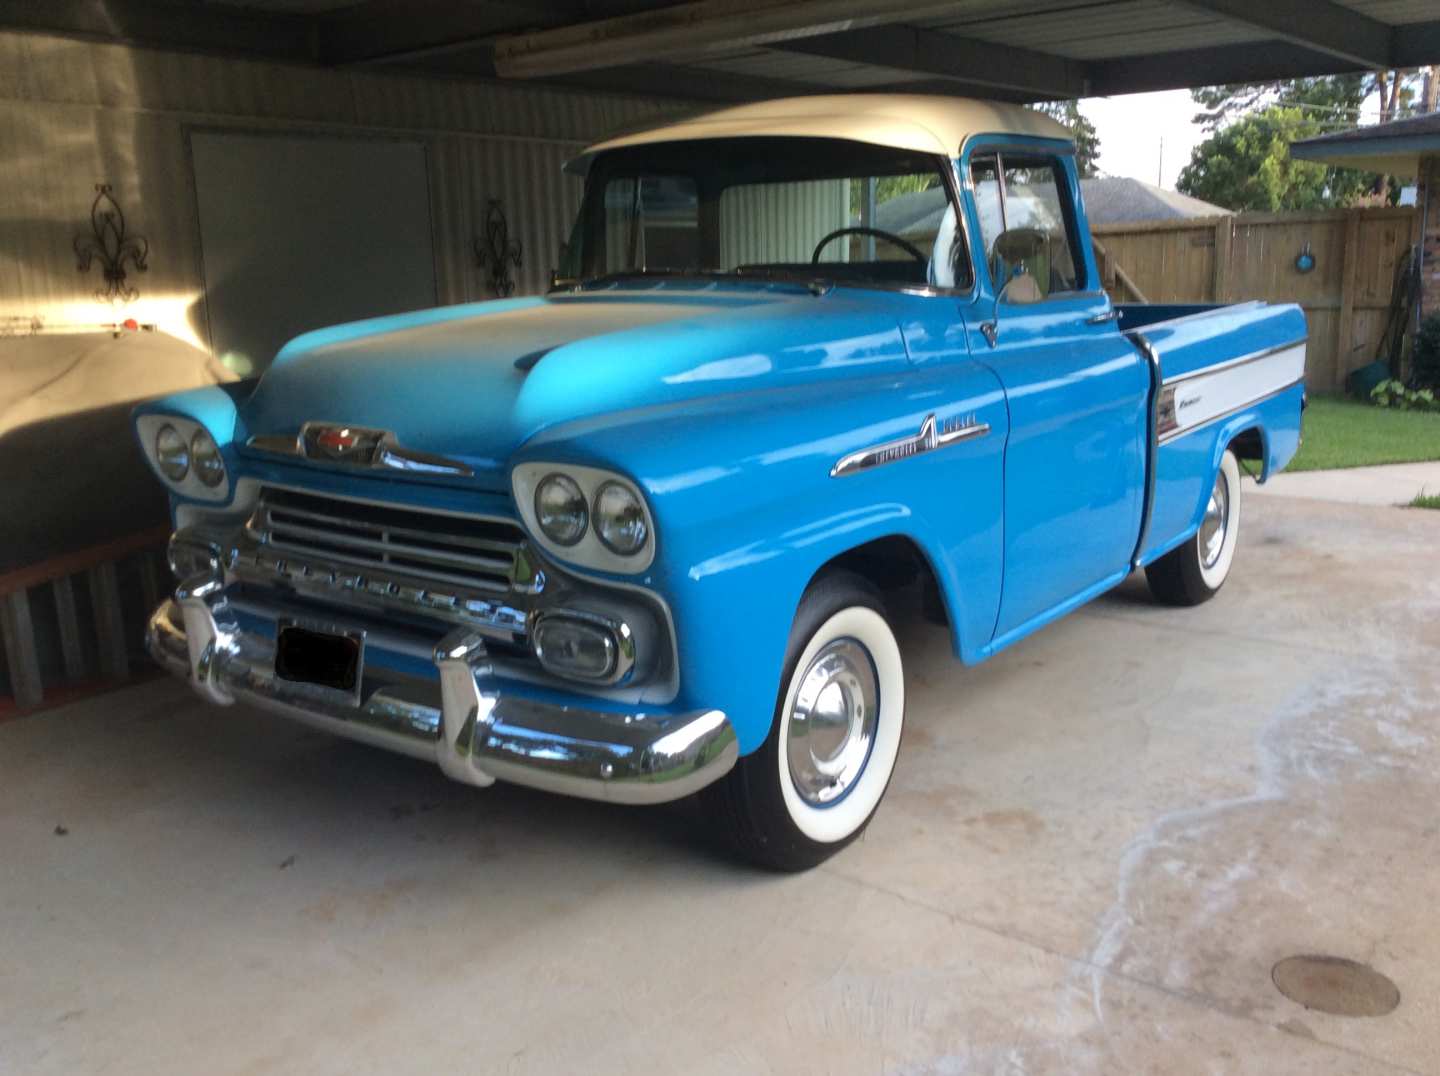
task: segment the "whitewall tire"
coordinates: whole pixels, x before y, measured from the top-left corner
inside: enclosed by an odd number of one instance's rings
[[[1178,605],[1196,605],[1208,600],[1218,592],[1228,577],[1235,556],[1240,527],[1240,469],[1234,453],[1227,449],[1222,458],[1197,533],[1181,545],[1146,567],[1147,582],[1155,597],[1165,603]]]
[[[806,592],[795,617],[770,734],[760,749],[740,760],[730,775],[709,790],[708,803],[732,844],[748,859],[776,870],[802,870],[817,865],[858,837],[873,816],[893,775],[903,729],[905,702],[903,666],[899,648],[875,589],[860,577],[839,573],[818,579]]]

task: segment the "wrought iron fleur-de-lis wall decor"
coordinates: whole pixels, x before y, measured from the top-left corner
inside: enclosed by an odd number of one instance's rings
[[[95,185],[96,195],[90,213],[93,236],[76,236],[73,245],[78,261],[78,272],[87,273],[93,261],[99,260],[105,285],[95,291],[96,298],[103,302],[132,302],[138,295],[138,290],[127,284],[127,263],[135,273],[147,271],[148,242],[144,237],[127,235],[124,215],[108,183]]]
[[[473,244],[478,267],[489,269],[489,287],[496,296],[507,297],[513,293],[515,285],[512,269],[519,269],[522,265],[522,245],[520,241],[510,239],[507,221],[499,199],[489,199],[483,237],[474,237]]]

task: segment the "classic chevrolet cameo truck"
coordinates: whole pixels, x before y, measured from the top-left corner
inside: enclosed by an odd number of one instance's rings
[[[874,814],[894,770],[905,718],[905,672],[886,602],[906,586],[948,630],[959,661],[980,662],[1143,569],[1159,601],[1198,604],[1222,588],[1236,554],[1243,459],[1262,479],[1291,459],[1300,439],[1306,326],[1295,305],[1115,306],[1101,287],[1067,132],[1033,110],[950,98],[860,95],[800,98],[732,108],[596,144],[567,166],[585,179],[583,205],[550,294],[415,312],[310,332],[286,344],[252,392],[209,387],[142,405],[134,419],[139,443],[173,500],[175,591],[148,623],[152,655],[215,704],[251,703],[341,735],[435,762],[447,776],[481,787],[500,780],[574,796],[645,805],[702,793],[702,808],[752,860],[779,869],[809,868],[856,838]]]

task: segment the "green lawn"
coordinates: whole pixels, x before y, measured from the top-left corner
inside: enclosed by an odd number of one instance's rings
[[[1411,503],[1411,507],[1440,510],[1440,496],[1428,495],[1423,494],[1416,497]]]
[[[1343,398],[1312,396],[1304,417],[1304,439],[1299,452],[1286,469],[1288,472],[1434,460],[1440,460],[1440,413],[1401,412]]]

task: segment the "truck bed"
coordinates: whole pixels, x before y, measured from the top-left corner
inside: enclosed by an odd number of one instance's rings
[[[1155,363],[1153,498],[1146,532],[1141,541],[1136,564],[1148,563],[1188,538],[1199,525],[1221,456],[1232,443],[1241,457],[1258,461],[1260,480],[1287,464],[1299,445],[1307,330],[1303,313],[1296,305],[1251,302],[1236,304],[1118,304],[1121,330]]]

